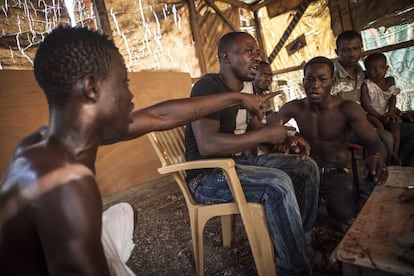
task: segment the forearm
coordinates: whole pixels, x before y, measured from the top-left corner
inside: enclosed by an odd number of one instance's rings
[[[107,144],[111,144],[116,142],[134,139],[152,131],[159,131],[171,129],[175,127],[180,126],[223,109],[243,103],[243,98],[250,95],[239,93],[234,93],[231,92],[227,93],[216,94],[209,96],[203,96],[187,98],[168,100],[133,112],[132,116],[133,120],[129,125],[128,134],[122,137],[116,137],[101,141],[102,145]]]
[[[394,96],[392,96],[389,101],[388,106],[388,112],[393,114],[397,114],[396,103],[396,97]]]
[[[365,145],[364,145],[366,149],[368,155],[376,155],[380,156],[384,160],[386,160],[388,155],[387,151],[384,145],[380,140],[381,139],[378,139],[374,141],[376,142],[369,143]]]
[[[165,123],[164,127],[168,127],[177,125],[181,125],[188,122],[229,107],[242,104],[242,94],[238,93],[224,93],[210,96],[202,96],[175,100],[171,100],[154,105],[147,110],[155,116],[161,118]]]
[[[260,143],[267,142],[261,130],[255,130],[257,131],[252,131],[239,135],[220,133],[215,134],[214,136],[204,137],[197,139],[197,144],[201,155],[206,156],[224,156],[237,153],[242,152],[248,149],[255,147]]]

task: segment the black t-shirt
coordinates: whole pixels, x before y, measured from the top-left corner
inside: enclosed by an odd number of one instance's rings
[[[218,74],[207,74],[194,84],[193,88],[192,88],[190,97],[193,97],[229,92],[230,90],[219,76]],[[236,119],[238,107],[234,106],[209,115],[204,118],[220,121],[220,132],[227,133],[234,133],[236,126]],[[211,158],[225,158],[231,157],[231,155],[221,156],[214,156],[204,157],[200,155],[193,131],[191,127],[191,122],[186,127],[185,135],[186,157],[187,161]],[[190,180],[199,174],[209,169],[202,169],[200,170],[195,170],[187,171],[187,180]]]

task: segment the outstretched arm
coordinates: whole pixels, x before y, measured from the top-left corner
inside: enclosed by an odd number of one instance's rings
[[[188,98],[170,100],[153,105],[133,112],[133,122],[130,124],[128,136],[120,140],[127,140],[135,138],[150,132],[170,129],[182,125],[223,109],[237,105],[248,110],[259,118],[263,118],[265,110],[265,101],[278,94],[274,93],[264,95],[252,95],[243,93],[229,92],[227,93],[222,93],[209,96],[203,96]],[[110,141],[104,141],[103,144],[116,143],[115,139]]]

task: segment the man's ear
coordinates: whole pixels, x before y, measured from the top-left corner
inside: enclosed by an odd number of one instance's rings
[[[98,96],[97,81],[97,79],[95,75],[89,74],[83,78],[82,85],[82,92],[85,98],[92,101],[96,101]]]
[[[221,59],[223,63],[227,63],[231,62],[229,60],[229,56],[227,52],[222,52],[221,55]]]

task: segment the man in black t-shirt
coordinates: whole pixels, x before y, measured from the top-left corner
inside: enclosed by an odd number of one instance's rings
[[[194,160],[221,157],[232,157],[236,163],[236,169],[247,200],[251,202],[259,202],[264,205],[267,221],[276,252],[278,275],[311,275],[311,267],[307,247],[311,241],[311,231],[316,219],[318,203],[319,173],[316,163],[300,151],[299,147],[309,153],[309,146],[299,137],[288,137],[286,128],[282,125],[266,126],[238,135],[234,134],[236,123],[237,107],[232,107],[212,114],[187,125],[185,141],[188,160]],[[228,93],[240,93],[244,81],[252,81],[256,74],[260,60],[259,50],[256,41],[251,35],[241,32],[233,32],[225,35],[219,40],[218,51],[220,70],[218,74],[208,74],[202,77],[192,88],[191,97],[196,97],[204,95]],[[198,202],[211,203],[234,201],[226,182],[225,178],[219,169],[188,170],[187,181]],[[260,143],[270,143],[274,144],[287,143],[294,152],[301,153],[294,155],[276,153],[252,157],[236,154],[255,146]]]

